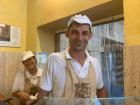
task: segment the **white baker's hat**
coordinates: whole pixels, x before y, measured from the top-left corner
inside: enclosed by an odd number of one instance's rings
[[[85,15],[83,15],[79,14],[79,15],[72,16],[68,22],[68,26],[67,24],[68,28],[71,24],[71,23],[75,21],[76,22],[82,24],[89,24],[91,29],[92,29],[92,23],[89,18]]]
[[[24,61],[34,56],[34,54],[30,51],[25,51],[21,54],[21,58],[23,62]]]
[[[0,27],[5,27],[5,24],[0,24]]]

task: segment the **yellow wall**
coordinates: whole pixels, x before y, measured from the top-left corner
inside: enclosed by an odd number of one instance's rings
[[[136,45],[140,45],[140,0],[124,0],[124,13],[125,29],[125,42],[126,46]]]
[[[49,36],[44,36],[41,40],[38,35],[37,26],[48,23],[55,20],[68,16],[75,13],[89,8],[109,1],[110,0],[88,0],[88,2],[84,0],[74,1],[76,0],[49,0],[51,1],[45,0],[28,0],[28,8],[26,8],[27,6],[27,1],[25,0],[1,0],[0,5],[1,9],[0,10],[0,23],[3,23],[18,26],[21,28],[21,47],[19,48],[5,47],[0,47],[0,51],[21,51],[26,49],[26,43],[27,45],[27,49],[30,49],[34,51],[42,51],[42,45],[44,49],[49,42],[52,47],[53,48],[54,46],[54,40],[45,41],[46,38],[52,39],[54,38],[53,34]],[[125,42],[127,46],[132,45],[139,45],[140,43],[140,23],[139,19],[140,15],[140,0],[135,0],[133,1],[129,0],[124,0],[124,11],[125,31]],[[27,43],[26,40],[26,21],[27,23]],[[46,47],[46,51],[47,50],[53,51],[54,49],[51,49]],[[43,40],[44,45],[40,44]],[[28,18],[27,22],[26,20],[26,15]],[[28,13],[27,14],[26,9],[28,9]]]
[[[30,49],[34,51],[42,51],[42,46],[41,42],[43,41],[44,45],[43,49],[48,44],[53,48],[55,47],[54,44],[50,44],[50,43],[54,43],[54,40],[45,41],[49,36],[49,39],[53,39],[54,37],[53,33],[45,38],[45,36],[44,35],[44,39],[39,40],[38,35],[37,26],[51,22],[55,20],[60,19],[62,18],[70,15],[84,10],[101,4],[112,0],[28,0],[28,10],[27,17],[28,15],[27,22],[27,49]],[[54,50],[55,49],[50,49],[46,47],[45,51],[53,52]]]
[[[2,51],[6,51],[10,52],[12,51],[16,52],[25,50],[26,48],[26,19],[27,11],[26,13],[27,5],[27,0],[0,0],[0,23],[12,25],[17,26],[21,28],[21,47],[19,48],[5,47],[1,47],[0,45],[0,49],[1,53]]]
[[[18,26],[21,28],[21,46],[20,48],[6,47],[0,47],[0,51],[22,51],[26,49],[29,49],[35,51],[42,51],[42,48],[45,48],[46,45],[46,51],[53,51],[54,45],[54,40],[49,40],[45,41],[47,38],[52,39],[54,39],[54,35],[50,33],[48,35],[41,37],[38,36],[38,32],[37,27],[40,25],[48,23],[53,21],[70,15],[92,7],[95,6],[99,5],[106,2],[111,1],[111,0],[61,0],[14,0],[1,0],[0,3],[0,23],[3,23]],[[124,0],[124,11],[125,31],[125,43],[127,46],[132,45],[139,45],[140,43],[140,23],[139,19],[140,15],[140,0],[132,0],[134,1],[128,0]],[[46,44],[50,44],[51,48],[47,48]],[[26,12],[27,8],[29,10]],[[43,41],[44,45],[41,43]],[[27,27],[27,31],[26,33],[26,29]],[[27,34],[27,38],[26,40],[26,36]],[[28,3],[28,8],[27,6]],[[27,20],[26,18],[27,15]]]
[[[45,29],[46,30],[38,29],[38,36],[37,36],[39,43],[37,44],[37,48],[38,48],[42,49],[39,51],[47,51],[47,53],[51,53],[54,52],[55,48],[55,35],[51,32],[50,31]]]

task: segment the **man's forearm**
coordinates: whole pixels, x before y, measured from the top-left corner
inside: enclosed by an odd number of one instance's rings
[[[20,91],[15,91],[17,92],[13,92],[12,95],[15,97],[20,98]]]
[[[100,98],[107,98],[108,96],[107,91],[105,87],[102,88],[97,90],[97,97]]]
[[[46,91],[40,88],[39,87],[37,99],[39,100],[45,97],[48,97],[50,95],[51,91]]]

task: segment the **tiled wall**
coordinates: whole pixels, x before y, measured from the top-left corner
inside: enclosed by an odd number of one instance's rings
[[[124,73],[124,80],[125,92],[125,96],[140,96],[140,45],[136,46],[126,46],[124,49],[125,53],[124,51],[124,64],[125,68]]]
[[[0,92],[5,96],[9,96],[11,95],[11,91],[14,79],[17,71],[23,69],[22,62],[21,64],[20,57],[20,53],[10,52],[0,52]]]

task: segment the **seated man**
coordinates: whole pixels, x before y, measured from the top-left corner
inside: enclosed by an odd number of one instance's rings
[[[12,95],[19,98],[20,100],[20,105],[27,105],[27,101],[29,101],[31,99],[35,98],[36,94],[37,96],[38,87],[41,75],[42,75],[43,70],[37,67],[37,61],[34,55],[31,51],[26,51],[22,53],[22,62],[24,66],[25,70],[23,71],[19,71],[16,75],[13,86],[12,91]]]

